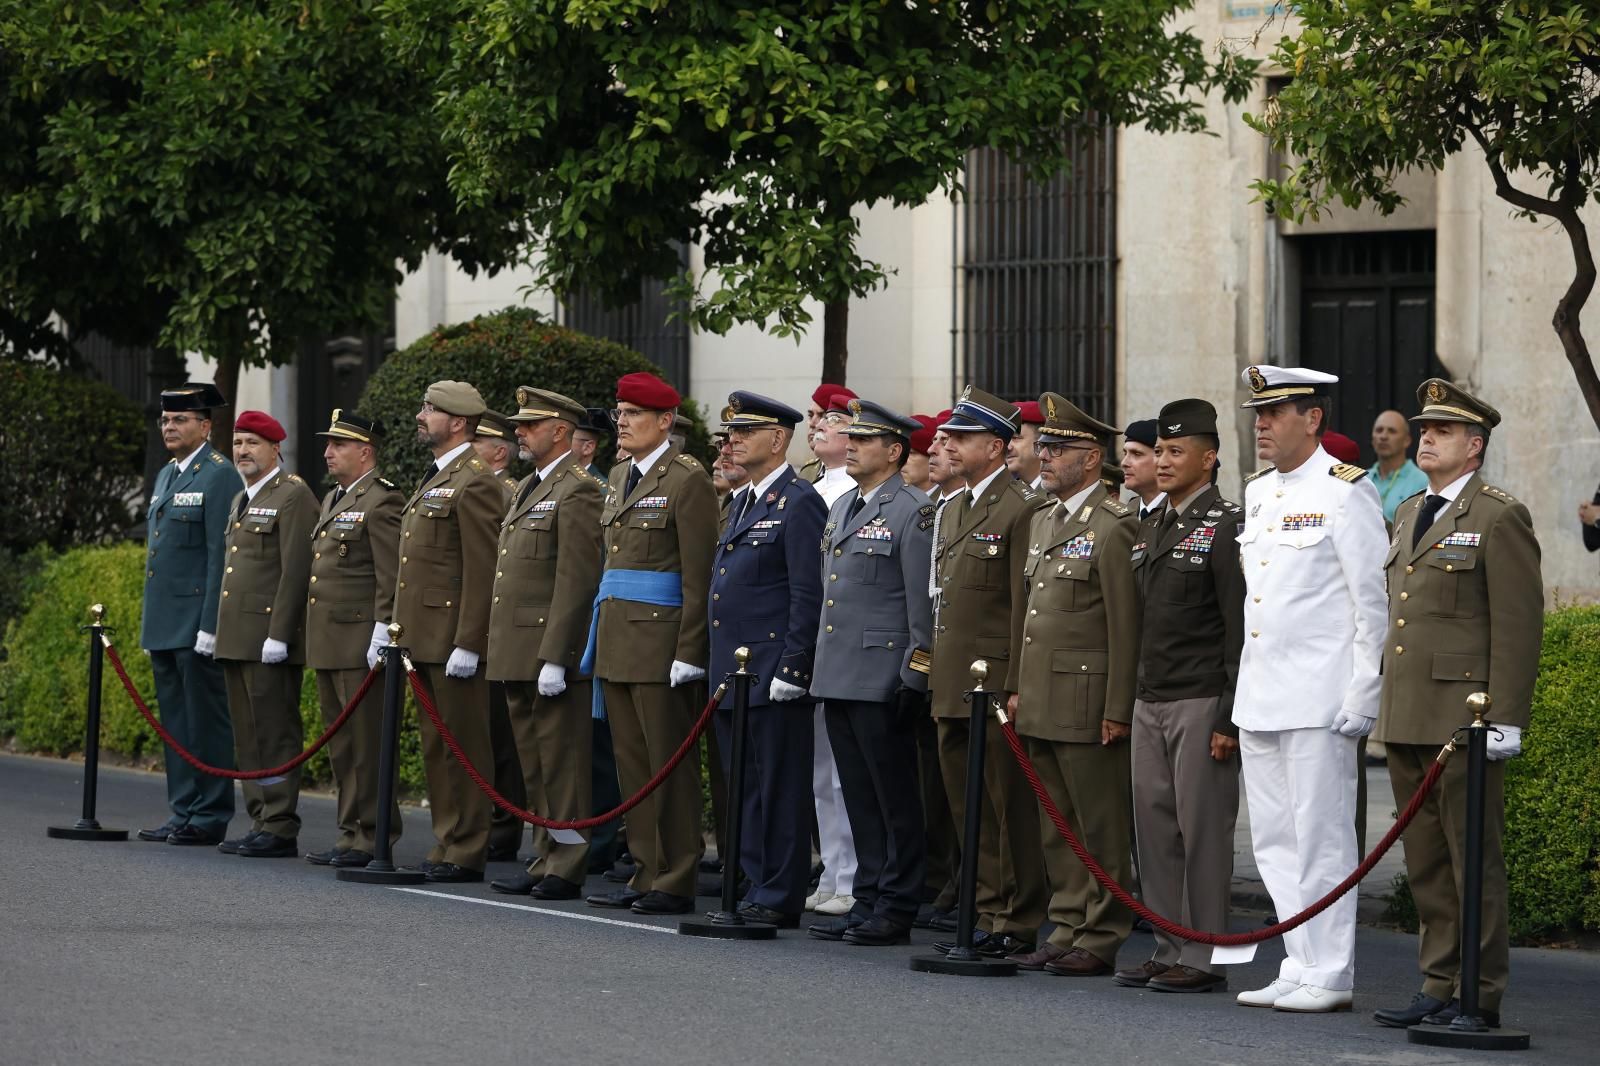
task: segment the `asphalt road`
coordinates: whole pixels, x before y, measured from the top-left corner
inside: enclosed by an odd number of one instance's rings
[[[342,883],[300,860],[248,860],[148,843],[81,843],[47,839],[46,825],[71,824],[79,811],[80,765],[0,755],[0,1064],[115,1064],[568,1063],[986,1062],[1387,1063],[1403,1066],[1506,1060],[1491,1053],[1458,1053],[1407,1044],[1405,1033],[1374,1026],[1370,1010],[1409,998],[1416,987],[1413,938],[1368,928],[1359,933],[1356,1013],[1302,1017],[1238,1007],[1225,995],[1173,996],[1118,988],[1107,981],[1031,974],[996,981],[915,974],[906,964],[935,938],[920,930],[910,948],[871,949],[823,943],[792,932],[766,943],[726,943],[672,935],[677,921],[645,918],[617,923],[580,902],[534,906],[475,885],[408,891]],[[1587,952],[1517,949],[1506,1019],[1534,1031],[1534,1049],[1510,1061],[1589,1064],[1596,1060],[1587,1040],[1600,982],[1600,957]],[[134,829],[163,820],[164,784],[155,774],[103,771],[99,807],[103,824]],[[319,849],[332,843],[332,801],[307,797],[302,843]],[[1230,975],[1234,991],[1267,983],[1281,952],[1271,943]],[[426,812],[409,810],[398,859],[412,862],[428,837]],[[1144,958],[1151,939],[1139,934],[1123,949],[1123,963]]]

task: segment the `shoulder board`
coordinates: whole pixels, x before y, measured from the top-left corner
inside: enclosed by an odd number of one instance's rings
[[[678,464],[689,469],[703,472],[703,468],[699,462],[693,457],[679,452],[674,461]]]
[[[214,464],[221,465],[225,465],[227,461],[221,454],[215,451],[211,451],[209,457]],[[176,463],[176,458],[172,461]]]
[[[1260,477],[1275,470],[1275,466],[1268,466],[1254,472],[1245,476],[1243,484],[1247,484]]]
[[[305,484],[303,478],[297,474],[289,474],[286,479],[292,483]]]
[[[1101,507],[1110,513],[1119,517],[1125,517],[1132,513],[1131,509],[1125,504],[1117,498],[1108,495],[1102,503]]]
[[[1367,469],[1350,464],[1338,463],[1329,469],[1330,476],[1348,483],[1354,483],[1367,475]]]
[[[508,487],[514,490],[516,489],[518,482],[514,477],[507,475],[502,480]]]
[[[1231,515],[1238,515],[1243,513],[1243,506],[1228,500],[1219,498],[1217,501],[1217,508],[1226,512]]]
[[[1510,494],[1494,486],[1486,485],[1481,485],[1481,493],[1498,500],[1506,504],[1516,504],[1520,502]]]
[[[918,511],[919,516],[926,518],[935,515],[937,511],[937,505],[929,503],[919,506]]]
[[[1012,490],[1022,497],[1025,501],[1032,502],[1043,498],[1043,494],[1036,492],[1024,482],[1012,476],[1008,481]]]
[[[467,460],[467,465],[472,469],[480,471],[487,470],[486,465],[478,458],[475,456]]]
[[[384,477],[377,475],[374,479],[376,483],[387,489],[394,491],[399,491],[398,487],[395,483]]]

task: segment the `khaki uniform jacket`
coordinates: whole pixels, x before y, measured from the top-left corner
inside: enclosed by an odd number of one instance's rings
[[[1544,602],[1539,549],[1527,508],[1504,491],[1487,485],[1475,474],[1413,549],[1413,528],[1427,493],[1410,498],[1397,509],[1392,542],[1385,560],[1389,602],[1388,628],[1383,653],[1381,709],[1373,738],[1387,743],[1443,745],[1456,729],[1472,721],[1464,700],[1472,693],[1486,690],[1492,699],[1489,720],[1519,727],[1527,726],[1540,653]]]
[[[405,505],[401,528],[400,554],[393,620],[405,627],[401,642],[418,662],[445,663],[455,647],[486,656],[495,567],[497,531],[507,503],[505,488],[469,447],[421,485]]]
[[[616,599],[608,600],[600,606],[594,676],[618,683],[667,683],[673,660],[704,668],[709,658],[707,611],[711,570],[719,536],[719,506],[711,480],[699,463],[672,446],[641,477],[633,493],[623,498],[631,460],[615,465],[607,479],[608,490],[600,519],[604,532],[605,568],[680,573],[682,585],[682,607],[670,607]]]
[[[300,476],[278,472],[249,502],[243,489],[231,501],[215,655],[216,659],[260,663],[263,643],[270,638],[288,645],[288,663],[299,664],[305,661],[305,610],[312,552],[311,535],[319,504]]]
[[[1024,569],[1026,609],[1012,641],[1020,656],[1020,684],[1016,728],[1023,735],[1056,742],[1099,744],[1102,719],[1131,724],[1137,683],[1140,599],[1130,558],[1140,525],[1135,514],[1101,485],[1072,514],[1064,514],[1059,503],[1034,512]]]
[[[325,497],[312,535],[313,551],[306,617],[307,641],[306,665],[314,669],[364,669],[375,623],[387,623],[392,619],[398,566],[401,517],[405,497],[398,488],[373,470],[361,478],[334,506],[332,489]]]
[[[563,666],[573,678],[587,640],[593,601],[603,568],[600,517],[605,489],[586,469],[570,459],[521,499],[521,484],[500,528],[496,577],[490,619],[487,676],[492,680],[535,681],[544,662]]]
[[[970,491],[964,491],[945,507],[939,522],[939,540],[932,547],[939,584],[938,624],[935,631],[930,682],[933,717],[961,717],[971,712],[963,694],[972,687],[970,664],[977,658],[989,663],[988,691],[1017,692],[1020,664],[1011,654],[1012,634],[1019,631],[1026,602],[1022,583],[1033,512],[1048,501],[1002,469],[973,506]]]

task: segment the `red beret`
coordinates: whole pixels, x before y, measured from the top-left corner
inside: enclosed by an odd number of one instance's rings
[[[264,412],[257,410],[247,410],[239,413],[235,420],[235,431],[249,433],[275,443],[280,443],[286,438],[286,431],[278,421]]]
[[[953,409],[945,409],[934,417],[935,425],[942,425],[949,420],[953,415]]]
[[[617,383],[617,401],[629,402],[650,410],[664,411],[678,407],[682,398],[674,388],[656,375],[645,372],[636,372],[622,376]]]
[[[1327,431],[1324,435],[1322,442],[1323,449],[1341,462],[1349,464],[1359,464],[1360,458],[1360,452],[1359,445],[1351,438],[1335,431]]]
[[[928,415],[914,414],[910,416],[921,425],[922,429],[912,434],[910,438],[910,446],[913,451],[924,455],[928,455],[938,422]]]
[[[845,386],[824,382],[817,387],[812,394],[812,401],[815,406],[824,411],[830,409],[835,396],[842,395],[843,400],[857,398],[857,394]],[[842,406],[836,409],[844,410]]]
[[[1045,421],[1044,416],[1039,404],[1035,399],[1026,401],[1018,401],[1016,405],[1019,411],[1021,424],[1043,425]]]

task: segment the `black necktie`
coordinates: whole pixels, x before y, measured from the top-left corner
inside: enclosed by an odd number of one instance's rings
[[[536,471],[528,480],[519,493],[516,500],[516,506],[519,507],[523,504],[531,493],[539,484],[541,480],[539,475]]]
[[[234,517],[236,522],[242,520],[246,512],[248,506],[249,498],[247,493],[241,493]]]
[[[743,491],[738,517],[735,523],[736,526],[742,524],[747,516],[752,505],[756,490],[752,487]]]
[[[852,520],[859,512],[864,507],[865,501],[858,491],[857,497],[853,500],[848,510],[847,521]]]
[[[642,474],[639,466],[635,462],[630,468],[627,478],[624,496],[624,500],[631,496],[641,480]]]
[[[432,462],[423,476],[423,484],[425,484],[433,479],[438,473],[440,468],[436,462]]]
[[[1169,504],[1166,508],[1159,525],[1158,540],[1164,540],[1176,523],[1178,516],[1176,509]]]
[[[330,506],[330,510],[337,507],[346,492],[345,488],[341,487],[336,487]]]
[[[1413,532],[1413,549],[1419,544],[1424,534],[1433,524],[1438,514],[1447,502],[1442,495],[1430,494],[1426,498],[1418,516],[1416,525]]]

